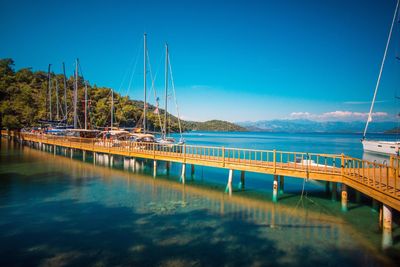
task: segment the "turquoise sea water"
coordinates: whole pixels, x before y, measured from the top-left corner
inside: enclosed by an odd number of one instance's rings
[[[363,203],[354,203],[354,194],[350,193],[349,212],[341,213],[339,202],[332,201],[330,196],[325,194],[325,184],[293,178],[285,178],[285,192],[280,196],[277,204],[271,203],[272,178],[267,175],[246,173],[246,191],[234,190],[232,198],[224,193],[228,172],[225,170],[195,166],[195,177],[188,176],[186,186],[179,183],[180,164],[173,164],[169,176],[165,170],[165,163],[159,161],[156,179],[152,175],[152,162],[136,160],[136,172],[124,170],[122,158],[114,157],[114,167],[93,165],[92,156],[88,153],[83,161],[83,153],[75,153],[72,159],[60,149],[56,155],[4,141],[1,142],[0,169],[0,266],[312,266],[397,266],[399,261],[399,227],[394,223],[393,241],[394,247],[383,252],[381,248],[381,235],[378,223],[378,213],[371,210],[369,198],[363,198]],[[233,133],[194,133],[184,134],[189,144],[283,150],[287,151],[343,153],[356,157],[364,157],[358,135]],[[235,172],[234,183],[238,182],[240,174]]]

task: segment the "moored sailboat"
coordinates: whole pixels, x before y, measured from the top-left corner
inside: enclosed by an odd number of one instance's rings
[[[180,145],[184,143],[184,140],[182,136],[182,131],[180,123],[179,113],[178,111],[178,115],[177,120],[178,118],[179,129],[181,136],[180,140],[177,142],[174,137],[168,136],[168,78],[169,76],[168,69],[171,69],[171,67],[169,59],[169,55],[168,44],[165,44],[165,99],[164,120],[164,124],[162,128],[161,126],[162,132],[161,137],[156,140],[158,144],[169,145]],[[172,76],[171,78],[171,82],[173,82]],[[172,74],[170,70],[171,76]]]
[[[369,123],[372,121],[372,114],[378,89],[379,87],[383,69],[385,63],[386,57],[394,27],[397,14],[399,6],[400,0],[398,0],[396,6],[386,45],[378,77],[373,97],[371,105],[363,135],[362,142],[363,147],[364,151],[369,152],[387,155],[399,155],[400,141],[393,141],[371,140],[367,140],[366,135]]]

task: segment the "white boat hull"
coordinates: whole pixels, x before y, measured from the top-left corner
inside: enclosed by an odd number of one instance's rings
[[[394,141],[386,141],[366,140],[362,140],[363,147],[364,151],[369,152],[381,154],[390,155],[398,155],[399,152],[400,142]]]

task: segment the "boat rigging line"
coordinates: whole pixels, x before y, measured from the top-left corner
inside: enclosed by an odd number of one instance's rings
[[[396,6],[396,7],[392,21],[386,45],[383,57],[381,64],[379,73],[378,78],[376,84],[374,93],[367,121],[364,131],[362,139],[364,140],[365,138],[369,123],[370,122],[372,121],[372,113],[377,93],[379,87],[383,69],[386,58],[387,53],[391,38],[394,25],[396,20],[398,8],[399,6],[400,0],[398,0]]]

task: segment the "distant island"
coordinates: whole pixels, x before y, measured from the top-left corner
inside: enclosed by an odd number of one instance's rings
[[[47,72],[41,71],[32,71],[31,68],[24,68],[17,71],[14,70],[14,61],[11,59],[0,59],[0,111],[1,127],[9,129],[20,129],[25,127],[38,126],[40,125],[39,121],[48,119],[48,77]],[[111,107],[111,88],[101,87],[88,83],[88,99],[90,99],[89,112],[89,120],[91,128],[105,127],[110,126],[111,117],[110,113]],[[133,100],[126,96],[122,96],[118,93],[114,92],[115,122],[114,126],[125,128],[131,128],[140,124],[143,119],[143,101]],[[186,121],[181,119],[181,126],[183,131],[189,131],[193,130],[204,131],[246,131],[246,128],[226,121],[218,120],[212,120],[204,122]],[[64,94],[63,79],[63,75],[59,74],[51,73],[53,91],[52,89],[53,117],[56,115],[56,96],[55,83],[56,79],[59,89],[59,106],[63,105]],[[147,126],[150,131],[160,131],[159,117],[155,106],[148,104],[147,122]],[[74,77],[70,76],[67,80],[67,92],[66,96],[68,109],[67,122],[73,122],[72,105],[74,81]],[[170,132],[179,132],[178,118],[167,112]],[[84,98],[84,94],[85,82],[82,77],[78,77],[78,94],[79,104]],[[82,105],[78,105],[78,119],[81,126],[84,119],[84,113]],[[162,118],[165,113],[164,109],[159,108],[159,113]],[[60,118],[65,116],[60,112]]]
[[[219,120],[211,120],[209,121],[204,122],[184,121],[188,129],[199,131],[216,131],[235,132],[241,132],[248,131],[248,129],[239,125],[225,121]]]

